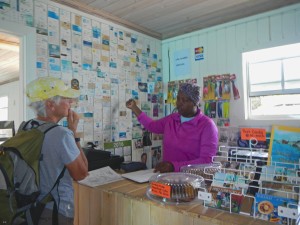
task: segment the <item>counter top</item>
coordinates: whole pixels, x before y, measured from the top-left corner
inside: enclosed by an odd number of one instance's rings
[[[141,184],[126,180],[122,180],[92,188],[74,182],[75,196],[75,212],[74,225],[130,225],[180,225],[178,224],[196,225],[275,225],[273,223],[238,214],[231,213],[216,209],[205,207],[198,203],[194,203],[174,205],[169,205],[156,202],[148,199],[146,195],[146,191],[148,183]]]

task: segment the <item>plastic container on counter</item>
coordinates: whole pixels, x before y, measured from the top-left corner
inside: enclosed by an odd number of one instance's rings
[[[148,198],[157,202],[169,204],[185,204],[196,201],[200,201],[198,198],[198,191],[202,190],[201,191],[205,190],[204,178],[197,175],[179,172],[173,173],[163,173],[155,175],[150,178],[149,183],[146,194]]]
[[[213,163],[211,164],[197,164],[182,166],[180,170],[180,172],[185,173],[197,175],[203,177],[205,181],[205,187],[208,188],[212,182],[214,174],[217,172],[220,172],[222,165],[218,163]]]

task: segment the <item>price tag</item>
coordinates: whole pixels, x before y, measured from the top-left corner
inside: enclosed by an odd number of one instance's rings
[[[198,191],[198,199],[204,200],[208,202],[211,202],[212,200],[212,194],[207,192],[202,191]]]
[[[241,139],[243,140],[247,140],[256,139],[258,141],[266,141],[266,131],[265,129],[251,128],[241,128]]]
[[[162,184],[158,182],[152,182],[151,185],[151,190],[152,194],[162,197],[167,198],[171,198],[171,187],[168,185]]]

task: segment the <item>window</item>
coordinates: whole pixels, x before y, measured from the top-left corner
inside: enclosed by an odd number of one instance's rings
[[[4,121],[8,120],[8,96],[2,96],[4,97],[0,97],[0,121]]]
[[[248,102],[247,107],[248,117],[254,119],[280,118],[285,119],[289,118],[300,117],[300,44],[292,44],[294,45],[289,45],[243,53],[244,72],[247,83],[247,90]]]

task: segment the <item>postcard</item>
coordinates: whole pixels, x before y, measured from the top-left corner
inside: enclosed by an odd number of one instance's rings
[[[281,166],[289,168],[295,167],[297,164],[299,170],[300,148],[300,128],[294,127],[274,125],[272,128],[270,143],[268,165],[272,165]]]
[[[255,196],[255,218],[257,218],[279,224],[286,224],[288,223],[288,219],[287,217],[283,217],[278,215],[278,207],[281,206],[288,207],[290,204],[290,208],[295,208],[297,204],[297,201],[292,199],[281,197],[276,196],[257,193]]]
[[[206,206],[224,210],[233,212],[238,213],[240,210],[241,204],[243,197],[242,192],[239,190],[234,190],[230,188],[223,187],[211,186],[209,191],[212,195],[212,201],[206,204]]]

